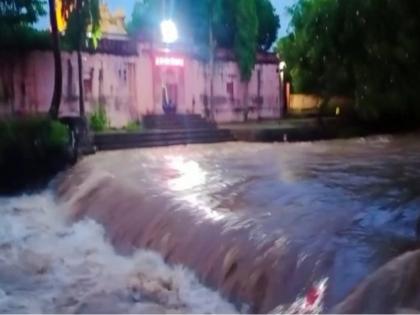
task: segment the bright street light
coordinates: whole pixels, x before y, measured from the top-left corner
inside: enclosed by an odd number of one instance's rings
[[[176,42],[178,39],[178,31],[175,23],[171,20],[165,20],[161,22],[160,26],[162,38],[163,42],[169,44]]]

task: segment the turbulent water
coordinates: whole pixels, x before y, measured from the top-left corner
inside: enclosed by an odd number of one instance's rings
[[[253,144],[241,143],[184,146],[100,153],[85,159],[68,172],[56,180],[55,189],[40,195],[0,200],[0,312],[161,312],[165,311],[194,312],[309,312],[316,313],[329,310],[344,299],[367,276],[398,255],[419,247],[415,235],[415,223],[420,211],[420,143],[415,135],[399,137],[378,137],[310,143]],[[155,250],[150,252],[138,248]]]
[[[62,206],[58,206],[50,192],[46,192],[39,195],[5,199],[0,199],[0,211],[2,219],[0,221],[0,313],[187,313],[223,313],[236,312],[233,307],[221,299],[218,294],[204,287],[191,272],[180,266],[170,266],[164,263],[160,255],[149,251],[139,250],[131,256],[125,257],[117,254],[105,238],[103,228],[93,221],[88,219],[71,224],[63,214]]]

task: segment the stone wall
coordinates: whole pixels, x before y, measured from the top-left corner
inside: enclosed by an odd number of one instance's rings
[[[102,106],[106,109],[112,127],[121,127],[150,113],[157,114],[163,113],[161,95],[155,60],[156,52],[151,45],[139,43],[137,54],[117,54],[102,52],[92,54],[83,52],[83,59],[86,112],[91,113],[97,106]],[[0,115],[17,114],[46,113],[49,108],[53,91],[54,70],[52,53],[47,51],[33,51],[27,53],[15,54],[0,52]],[[214,83],[214,115],[217,122],[243,121],[244,88],[236,63],[231,60],[218,59],[215,64]],[[178,74],[178,113],[195,113],[206,116],[206,104],[209,104],[210,86],[209,65],[184,53],[183,57],[184,63]],[[276,63],[260,62],[256,66],[248,86],[249,119],[253,120],[268,118],[281,118],[281,112],[279,80]],[[79,112],[78,101],[79,93],[77,59],[76,53],[62,52],[63,80],[62,102],[60,110],[60,116],[77,116]]]
[[[121,127],[129,122],[140,118],[135,91],[137,58],[105,54],[93,54],[83,53],[83,65],[84,69],[83,78],[85,93],[86,112],[91,113],[97,106],[101,105],[105,107],[110,118],[111,125],[115,127]],[[12,113],[17,114],[23,114],[44,113],[48,111],[53,92],[54,78],[53,57],[51,52],[35,51],[19,55],[1,54],[0,63],[0,114]],[[77,59],[76,53],[62,52],[62,58],[63,80],[62,99],[60,110],[60,116],[77,116],[79,112],[78,98],[79,94]]]
[[[290,101],[288,105],[288,111],[293,114],[302,114],[317,113],[323,98],[319,97],[321,96],[310,94],[290,94]],[[329,104],[330,107],[340,107],[341,109],[351,105],[352,104],[352,100],[346,97],[340,96],[335,96],[330,99]]]

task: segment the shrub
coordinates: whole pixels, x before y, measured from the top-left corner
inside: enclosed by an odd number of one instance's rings
[[[139,122],[137,121],[131,121],[133,122],[129,122],[124,128],[125,131],[130,132],[137,132],[141,130],[141,126]]]
[[[21,25],[13,27],[3,25],[2,30],[0,33],[0,49],[4,51],[10,50],[15,51],[44,50],[48,50],[52,48],[51,36],[48,31],[41,31],[36,29],[29,26]]]
[[[97,132],[105,131],[108,127],[108,121],[106,111],[103,107],[104,106],[98,106],[96,110],[90,115],[90,119],[89,120],[91,129]]]
[[[0,192],[12,193],[25,189],[30,189],[37,188],[48,181],[50,177],[65,167],[68,163],[70,157],[68,153],[69,133],[68,129],[65,125],[47,118],[35,117],[27,117],[29,118],[11,119],[0,122]]]

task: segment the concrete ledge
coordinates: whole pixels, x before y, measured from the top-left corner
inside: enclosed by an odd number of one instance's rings
[[[232,134],[236,140],[240,141],[253,142],[285,142],[308,141],[333,139],[337,135],[329,130],[313,127],[309,128],[299,128],[277,129],[267,129],[231,130]]]
[[[192,129],[190,130],[156,131],[141,133],[112,133],[96,134],[94,138],[94,143],[98,150],[112,150],[163,146],[174,145],[178,145],[196,143],[212,143],[228,141],[233,141],[234,139],[230,131],[225,129]]]
[[[343,122],[336,119],[327,119],[322,126],[318,124],[317,119],[308,119],[286,120],[280,122],[275,125],[272,123],[267,124],[267,127],[264,127],[264,123],[248,127],[244,124],[235,126],[229,126],[229,129],[235,139],[239,141],[252,142],[292,142],[307,141],[328,140],[338,138],[347,138],[365,136],[372,134],[372,132],[364,128],[352,125],[348,125]]]

